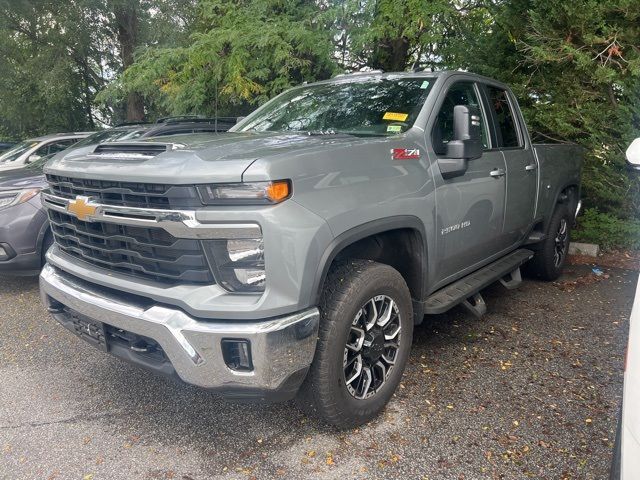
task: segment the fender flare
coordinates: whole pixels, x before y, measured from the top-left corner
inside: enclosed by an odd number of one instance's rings
[[[425,290],[425,280],[427,277],[427,254],[428,250],[426,233],[423,222],[417,217],[412,215],[401,215],[377,219],[363,224],[346,231],[334,238],[321,256],[318,268],[315,274],[313,286],[311,292],[314,297],[312,303],[314,305],[318,305],[322,291],[322,287],[326,279],[330,266],[341,251],[350,245],[358,241],[373,235],[400,229],[409,229],[417,231],[423,244],[422,259],[422,265],[421,265],[423,284],[421,289],[423,297]]]
[[[569,188],[575,188],[577,192],[576,202],[580,201],[581,191],[581,185],[575,181],[571,181],[560,186],[555,193],[554,200],[551,206],[552,210],[545,215],[545,219],[544,224],[545,232],[549,220],[553,214],[557,205],[561,202],[561,193]]]

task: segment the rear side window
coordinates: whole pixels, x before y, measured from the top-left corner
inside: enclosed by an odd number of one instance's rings
[[[503,148],[516,147],[520,146],[515,119],[506,91],[496,87],[488,86],[489,100],[495,116],[496,122],[498,141],[498,146]]]

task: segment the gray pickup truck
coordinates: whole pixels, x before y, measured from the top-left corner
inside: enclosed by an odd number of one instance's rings
[[[348,427],[368,421],[383,409],[400,382],[411,348],[413,328],[427,315],[444,312],[461,304],[480,317],[486,309],[480,291],[497,280],[510,289],[521,283],[520,266],[545,280],[557,279],[565,262],[570,229],[580,204],[581,151],[573,145],[532,145],[515,97],[505,84],[463,72],[371,73],[342,76],[294,88],[271,100],[223,135],[167,137],[161,140],[112,143],[79,149],[53,161],[45,169],[49,186],[42,194],[55,239],[40,278],[43,301],[58,322],[97,347],[133,363],[237,399],[287,400],[296,396],[301,407],[333,425]]]

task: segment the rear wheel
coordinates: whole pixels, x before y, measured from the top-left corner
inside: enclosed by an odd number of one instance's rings
[[[569,209],[564,204],[559,204],[553,214],[548,226],[545,239],[541,243],[533,259],[526,265],[526,272],[541,279],[551,281],[556,280],[561,274],[568,254],[570,239],[570,232],[573,219]]]
[[[413,322],[411,296],[403,277],[393,267],[369,261],[356,260],[334,266],[328,276],[320,305],[321,317],[319,336],[315,356],[298,398],[302,408],[326,422],[342,428],[348,428],[365,423],[380,413],[392,396],[400,381],[406,364],[412,340]]]

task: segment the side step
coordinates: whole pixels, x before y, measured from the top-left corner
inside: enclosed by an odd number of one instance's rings
[[[424,314],[435,314],[442,313],[461,303],[477,316],[481,316],[486,310],[484,302],[478,292],[499,279],[505,287],[510,289],[518,286],[521,282],[519,267],[534,256],[534,252],[526,249],[521,249],[513,252],[430,295],[424,303]]]

